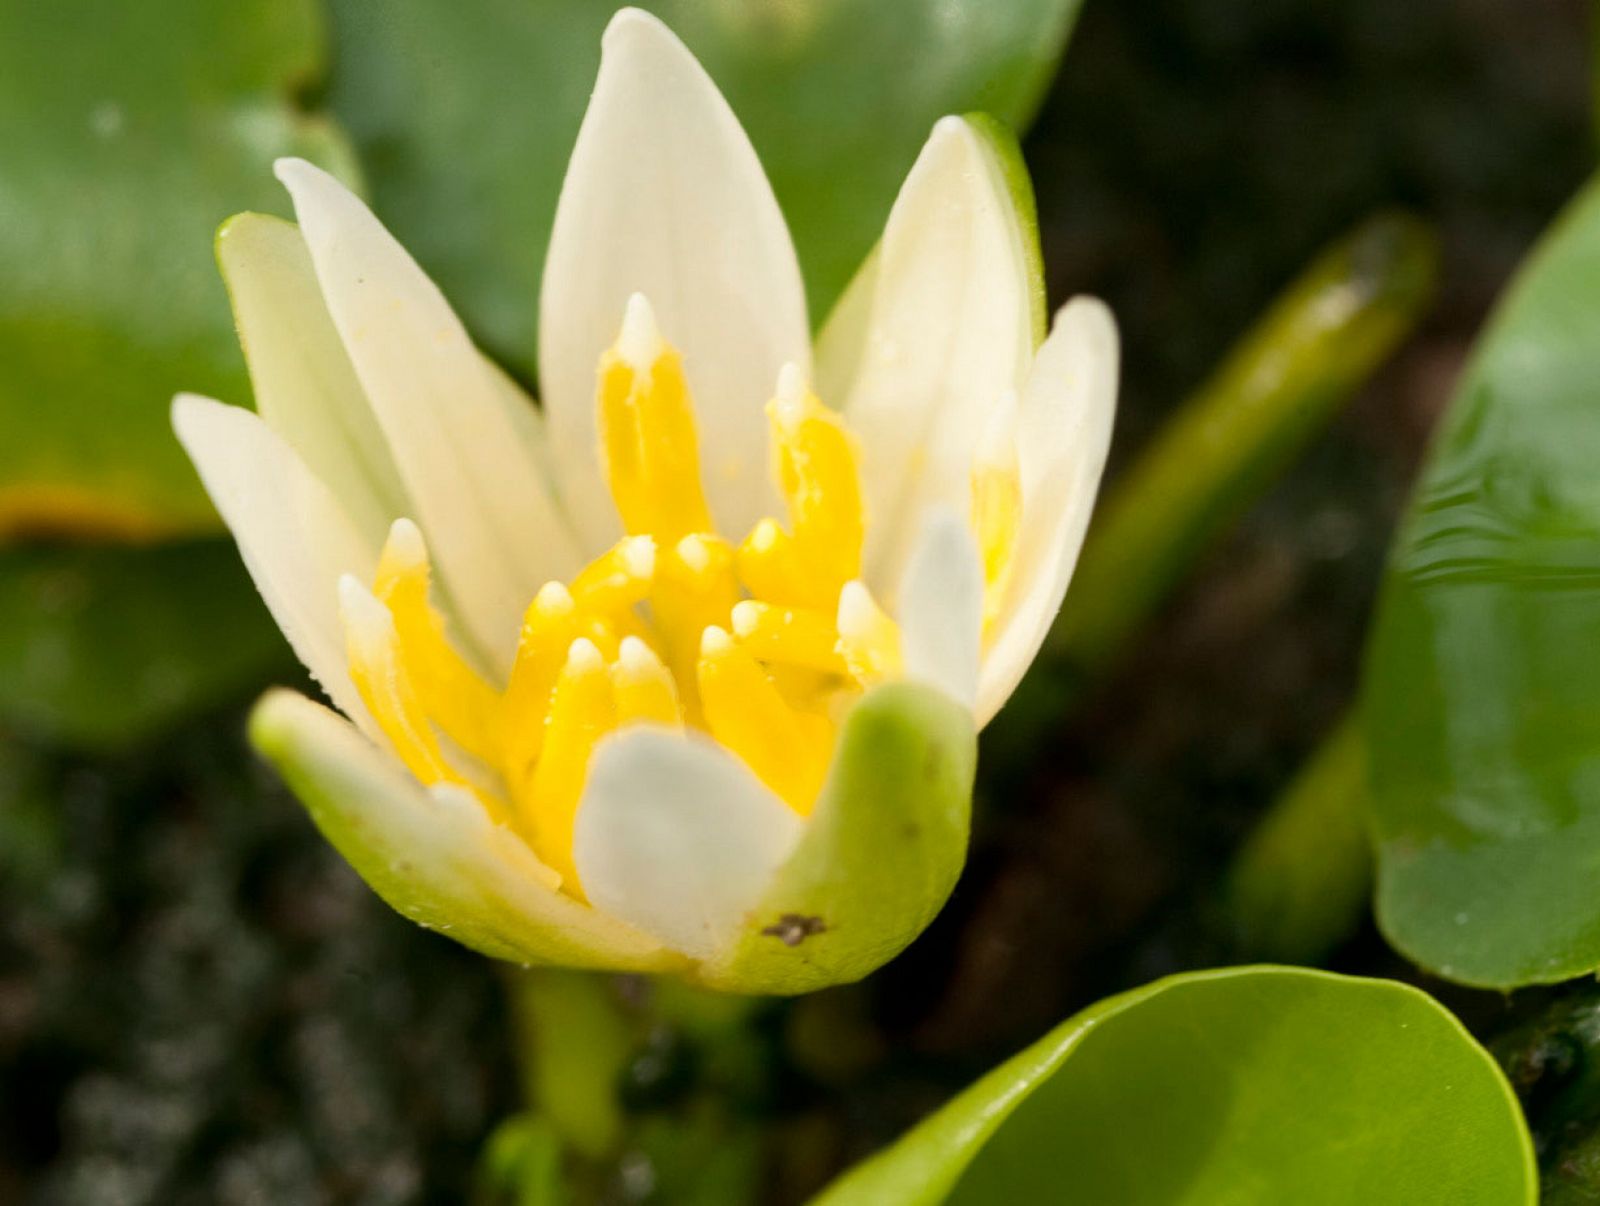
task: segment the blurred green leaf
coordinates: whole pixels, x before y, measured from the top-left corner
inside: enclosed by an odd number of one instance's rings
[[[477,1168],[472,1199],[473,1206],[564,1206],[571,1200],[562,1176],[561,1142],[554,1128],[546,1119],[530,1114],[518,1114],[506,1120],[496,1127],[486,1143]]]
[[[0,551],[0,714],[10,723],[50,739],[92,748],[122,746],[155,734],[184,716],[241,694],[294,665],[289,650],[245,573],[231,540],[204,540],[148,548],[117,546],[26,546]]]
[[[1365,382],[1414,326],[1433,294],[1438,249],[1430,229],[1403,215],[1374,217],[1324,252],[1290,287],[1110,488],[1095,518],[1065,605],[1047,649],[1071,669],[1085,676],[1103,668],[1242,511],[1265,491],[1348,397]]]
[[[327,125],[295,110],[290,95],[318,76],[324,41],[314,0],[146,0],[122,5],[83,0],[0,0],[0,146],[6,149],[0,196],[0,431],[0,536],[32,531],[151,536],[215,528],[214,512],[170,431],[167,408],[174,392],[185,388],[243,403],[250,397],[224,295],[210,252],[218,222],[243,208],[281,209],[281,193],[270,173],[273,157],[300,153],[349,173],[341,142]]]
[[[1245,968],[1177,976],[1102,1003],[1070,1021],[983,1078],[889,1149],[849,1173],[818,1199],[815,1206],[929,1206],[933,1203],[1114,1203],[1118,1206],[1239,1206],[1243,1203],[1343,1206],[1363,1202],[1432,1206],[1531,1206],[1537,1194],[1532,1148],[1514,1097],[1496,1065],[1450,1014],[1420,991],[1400,983],[1349,978],[1301,969]]]
[[[330,104],[359,147],[377,211],[438,281],[488,348],[524,375],[531,373],[540,274],[561,179],[598,66],[600,34],[617,5],[606,0],[491,0],[453,7],[424,0],[333,0],[335,60]],[[643,5],[663,17],[703,61],[750,132],[791,225],[806,276],[813,316],[823,315],[877,238],[900,183],[937,117],[981,109],[1019,127],[1032,117],[1082,0],[836,0],[798,4],[780,0],[654,0]]]
[[[1558,222],[1524,268],[1482,337],[1425,469],[1392,555],[1369,652],[1364,699],[1379,856],[1378,920],[1395,946],[1427,968],[1460,982],[1499,987],[1569,979],[1600,967],[1600,625],[1600,184],[1592,183]]]
[[[1366,761],[1358,722],[1347,716],[1324,741],[1274,803],[1234,859],[1225,889],[1225,906],[1235,952],[1244,958],[1318,964],[1357,927],[1369,906],[1373,859],[1367,827]]]

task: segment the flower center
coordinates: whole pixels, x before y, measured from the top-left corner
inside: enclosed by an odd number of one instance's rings
[[[818,401],[794,365],[784,368],[768,410],[774,479],[786,506],[788,526],[766,517],[735,547],[716,532],[703,489],[694,408],[678,353],[661,337],[646,300],[632,297],[618,339],[598,367],[597,416],[602,466],[626,536],[565,583],[546,583],[525,612],[513,667],[503,688],[490,683],[452,644],[444,617],[430,602],[430,563],[420,530],[407,519],[394,523],[370,590],[350,577],[340,584],[351,674],[367,707],[405,765],[425,784],[452,783],[474,792],[496,820],[516,827],[571,894],[583,898],[572,856],[573,827],[592,751],[603,737],[625,725],[645,723],[702,730],[727,748],[798,813],[810,813],[827,773],[839,716],[861,689],[900,672],[900,631],[861,581],[865,521],[855,440],[841,418]],[[985,567],[987,622],[1005,588],[1021,518],[1013,416],[986,438],[972,473],[972,519]]]

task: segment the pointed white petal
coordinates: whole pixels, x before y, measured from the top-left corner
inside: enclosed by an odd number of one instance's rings
[[[359,533],[328,488],[256,413],[199,397],[180,394],[171,408],[173,425],[213,501],[234,536],[251,577],[293,650],[338,707],[372,731],[371,721],[349,676],[343,628],[339,616],[337,582],[347,572],[369,581],[375,569],[378,547]]]
[[[301,160],[279,160],[276,171],[291,193],[327,307],[365,391],[437,564],[447,597],[475,643],[503,673],[510,666],[522,611],[544,581],[569,576],[579,565],[577,547],[544,484],[504,380],[486,363],[437,288],[359,200],[330,175]]]
[[[517,835],[493,823],[479,803],[459,787],[423,788],[395,762],[333,713],[292,692],[278,690],[265,697],[251,719],[251,739],[281,771],[318,826],[375,891],[401,914],[489,955],[508,960],[636,970],[665,970],[682,961],[645,935],[550,888],[551,874]]]
[[[218,233],[217,251],[249,367],[258,413],[331,489],[364,536],[380,545],[390,521],[408,512],[405,496],[384,440],[328,312],[304,241],[295,225],[274,217],[249,213],[230,219]]]
[[[971,710],[975,706],[978,685],[983,606],[983,574],[979,553],[967,522],[956,513],[940,507],[928,521],[910,558],[897,596],[905,675],[937,688]]]
[[[1059,312],[1052,334],[1041,349],[1022,399],[1019,446],[1023,484],[1023,521],[1007,602],[998,619],[982,664],[978,713],[980,725],[992,718],[1013,691],[1037,653],[1061,607],[1086,533],[1109,448],[1119,374],[1119,349],[1116,325],[1107,307],[1093,298],[1076,298]]]
[[[694,959],[705,959],[733,938],[795,845],[803,828],[802,820],[724,749],[702,738],[641,725],[608,739],[596,752],[576,822],[574,857],[583,889],[597,907],[640,928]]]
[[[1034,286],[1029,232],[990,140],[965,119],[951,117],[939,121],[899,194],[880,245],[824,333],[818,354],[819,389],[824,400],[842,407],[863,446],[863,478],[873,519],[867,552],[867,581],[876,591],[896,581],[927,509],[941,503],[964,511],[968,501],[971,454],[985,427],[987,411],[1011,390],[1020,391],[1034,349]]]
[[[659,20],[634,8],[615,16],[605,34],[600,71],[563,185],[543,279],[540,326],[541,387],[566,497],[587,541],[598,547],[615,538],[620,527],[599,473],[594,408],[598,357],[617,337],[629,295],[642,291],[655,309],[663,335],[681,352],[697,406],[705,487],[721,530],[741,534],[776,503],[767,473],[765,405],[781,365],[790,360],[809,370],[810,342],[803,287],[788,230],[755,154],[731,109],[693,56]]]

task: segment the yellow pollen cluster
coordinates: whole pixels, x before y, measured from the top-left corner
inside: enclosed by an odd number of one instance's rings
[[[644,297],[631,298],[619,338],[598,364],[597,417],[602,466],[626,536],[565,583],[548,582],[527,607],[509,680],[497,687],[456,649],[430,596],[430,561],[420,530],[407,519],[394,523],[371,589],[349,577],[340,584],[351,673],[365,704],[407,767],[425,784],[452,783],[475,793],[496,820],[516,827],[572,896],[584,898],[572,857],[574,823],[592,752],[601,738],[637,722],[703,731],[728,748],[798,813],[809,814],[823,785],[841,712],[862,688],[900,673],[900,631],[861,581],[865,523],[856,445],[844,422],[817,399],[796,367],[785,367],[768,408],[773,476],[786,506],[788,525],[766,517],[735,547],[715,531],[702,484],[694,408],[678,353],[661,338]],[[1013,446],[1009,463],[992,448],[988,438],[973,472],[973,519],[991,595],[1002,591],[1021,513]]]

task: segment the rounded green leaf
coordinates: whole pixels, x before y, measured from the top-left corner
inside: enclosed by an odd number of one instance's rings
[[[1406,955],[1451,980],[1497,987],[1564,980],[1600,967],[1600,541],[1600,186],[1592,184],[1550,232],[1507,295],[1476,351],[1427,465],[1393,551],[1366,668],[1364,713],[1379,860],[1378,915],[1387,936]]]
[[[600,33],[616,7],[585,0],[491,0],[464,7],[423,0],[332,0],[336,55],[330,103],[359,146],[379,213],[459,307],[475,333],[498,357],[525,372],[532,366],[539,278],[559,187],[598,65]],[[827,4],[709,4],[701,0],[651,0],[643,5],[670,24],[708,68],[752,137],[792,228],[816,316],[823,315],[878,236],[903,177],[939,116],[981,108],[1018,127],[1029,119],[1075,19],[1081,0],[842,0]]]
[[[5,150],[0,208],[0,431],[0,536],[40,530],[150,537],[217,527],[214,511],[171,433],[167,410],[173,393],[185,389],[243,402],[249,393],[211,248],[211,233],[227,215],[251,207],[282,208],[281,191],[269,174],[272,158],[293,153],[345,165],[342,143],[326,123],[298,112],[290,97],[319,74],[324,50],[320,17],[312,0],[155,0],[110,4],[86,0],[0,0],[0,144]]]
[[[1531,1206],[1538,1193],[1532,1146],[1513,1095],[1496,1065],[1450,1014],[1422,992],[1402,984],[1289,968],[1243,968],[1174,977],[1102,1003],[1073,1019],[983,1078],[889,1149],[847,1174],[817,1200],[816,1206],[928,1206],[939,1202],[1154,1206],[1245,1206],[1258,1203],[1339,1206],[1365,1202],[1431,1206]]]

